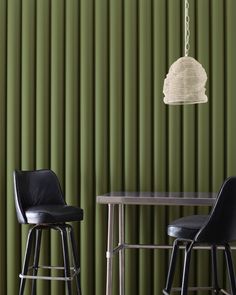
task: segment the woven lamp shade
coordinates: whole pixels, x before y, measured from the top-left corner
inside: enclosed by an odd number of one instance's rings
[[[174,62],[171,66],[164,82],[163,92],[165,96],[164,98],[164,102],[171,105],[192,104],[205,103],[208,101],[207,97],[205,93],[206,89],[205,87],[207,79],[207,75],[205,70],[199,62],[193,58],[188,56],[179,58],[176,62]]]

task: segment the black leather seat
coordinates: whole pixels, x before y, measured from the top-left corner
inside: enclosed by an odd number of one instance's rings
[[[192,215],[194,216],[189,216],[185,217],[175,220],[171,223],[168,226],[168,235],[172,237],[186,239],[194,239],[195,236],[207,220],[208,220],[209,216],[205,215]]]
[[[194,215],[185,217],[175,220],[168,225],[167,231],[169,236],[176,238],[173,244],[172,252],[166,285],[163,294],[167,295],[171,293],[177,256],[180,245],[184,244],[185,248],[184,268],[183,273],[181,291],[181,295],[187,295],[192,290],[188,286],[188,278],[191,254],[192,250],[194,246],[204,244],[211,245],[212,268],[213,286],[208,288],[216,294],[219,294],[220,291],[229,294],[226,291],[219,287],[217,272],[217,246],[223,246],[225,254],[226,262],[230,281],[231,295],[236,295],[236,286],[234,268],[229,243],[236,240],[236,177],[229,177],[223,184],[218,194],[218,196],[210,215]]]
[[[83,218],[83,210],[79,208],[73,207],[75,206],[61,205],[40,205],[36,206],[33,206],[26,209],[25,212],[26,217],[29,224],[56,223],[61,223],[75,221],[81,221]]]
[[[28,237],[25,256],[22,271],[20,275],[21,280],[19,294],[24,295],[25,279],[32,279],[32,295],[34,295],[36,291],[36,281],[39,264],[38,266],[39,259],[42,230],[47,229],[52,229],[60,232],[62,240],[62,244],[64,264],[65,277],[44,277],[40,276],[41,279],[56,279],[65,280],[67,284],[68,294],[71,295],[72,291],[71,281],[75,276],[77,287],[77,294],[81,295],[80,280],[79,276],[80,271],[78,255],[72,226],[66,223],[67,222],[83,220],[83,211],[81,208],[67,205],[64,199],[58,178],[54,172],[50,170],[37,170],[33,171],[14,171],[14,186],[16,210],[19,223],[24,224],[31,224],[32,226],[29,232]],[[73,259],[74,263],[73,274],[71,272],[68,248],[68,243],[67,239],[68,235],[71,241]],[[32,267],[29,267],[29,263],[31,255],[33,243],[34,243],[34,257]],[[32,274],[27,273],[32,269]],[[52,268],[59,268],[57,267],[49,267]]]

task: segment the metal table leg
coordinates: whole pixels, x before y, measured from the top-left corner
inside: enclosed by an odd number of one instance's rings
[[[114,217],[114,204],[108,204],[108,227],[107,246],[107,250],[106,254],[107,262],[107,269],[106,288],[106,295],[112,295],[112,268],[113,250],[113,235]]]
[[[119,251],[119,293],[120,295],[124,295],[125,293],[124,286],[125,288],[125,280],[124,276],[125,268],[125,258],[124,247],[122,247]],[[124,245],[125,241],[124,222],[124,206],[123,204],[119,204],[119,245]]]

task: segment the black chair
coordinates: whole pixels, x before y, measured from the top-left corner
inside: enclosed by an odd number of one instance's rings
[[[229,243],[235,241],[236,241],[236,177],[229,177],[223,184],[218,194],[218,196],[210,215],[196,215],[184,217],[173,221],[168,227],[168,235],[176,238],[173,244],[172,252],[166,285],[163,294],[167,295],[171,292],[175,269],[178,250],[182,243],[185,247],[185,252],[182,282],[182,288],[174,288],[180,290],[182,295],[187,295],[190,290],[196,290],[198,287],[188,288],[188,280],[190,260],[193,247],[197,245],[206,244],[211,246],[212,276],[212,287],[207,288],[215,293],[213,294],[220,294],[221,291],[225,294],[230,294],[225,290],[220,288],[218,283],[217,272],[217,257],[216,252],[218,246],[223,246],[226,260],[229,277],[231,291],[231,295],[236,295],[236,286],[234,270]]]
[[[32,279],[32,285],[31,294],[34,295],[36,292],[36,278],[51,280],[62,280],[66,281],[68,293],[70,295],[72,294],[72,279],[76,277],[76,286],[77,294],[81,295],[80,280],[80,269],[77,249],[72,226],[65,222],[80,221],[83,219],[83,210],[79,208],[67,205],[64,199],[58,178],[54,172],[50,170],[38,170],[34,171],[14,171],[14,187],[16,211],[19,223],[24,224],[29,224],[33,225],[29,231],[26,248],[25,256],[22,269],[21,276],[19,294],[23,295],[26,279]],[[64,277],[58,277],[38,276],[38,268],[53,269],[61,269],[61,267],[45,266],[39,266],[39,259],[42,230],[52,229],[60,232],[61,235],[64,265]],[[68,237],[70,238],[74,267],[70,267],[70,263],[68,247]],[[29,267],[29,263],[33,246],[34,250],[33,265]]]

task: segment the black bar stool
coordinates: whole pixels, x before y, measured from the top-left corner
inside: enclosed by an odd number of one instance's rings
[[[229,177],[223,184],[218,194],[218,196],[210,215],[196,215],[183,217],[172,222],[168,227],[168,235],[176,238],[173,245],[166,285],[166,286],[162,294],[169,295],[173,289],[181,292],[181,295],[187,295],[192,290],[210,290],[216,294],[229,294],[227,291],[219,287],[217,272],[217,246],[222,246],[224,250],[230,285],[231,295],[236,295],[236,285],[234,269],[229,243],[236,240],[236,177]],[[211,247],[212,275],[212,287],[188,287],[188,280],[191,255],[193,247],[201,244],[210,245]],[[177,256],[181,244],[185,245],[185,253],[182,283],[181,288],[172,288]]]
[[[18,221],[22,224],[29,224],[33,225],[29,231],[26,248],[25,256],[22,269],[20,276],[20,284],[19,295],[23,295],[26,279],[32,279],[32,285],[31,294],[36,295],[36,279],[55,280],[61,280],[65,281],[67,285],[68,295],[72,295],[72,280],[76,278],[77,294],[81,295],[80,278],[80,270],[78,254],[72,226],[65,222],[78,221],[83,220],[83,209],[76,207],[67,205],[63,197],[62,191],[57,176],[52,170],[20,171],[15,170],[14,173],[14,184],[15,202]],[[42,230],[55,230],[59,232],[61,236],[64,267],[46,266],[39,266],[39,261]],[[38,276],[38,268],[47,269],[64,269],[64,277],[46,276]],[[68,239],[69,238],[71,246],[74,267],[70,266]],[[30,257],[33,253],[33,265],[29,266]]]

